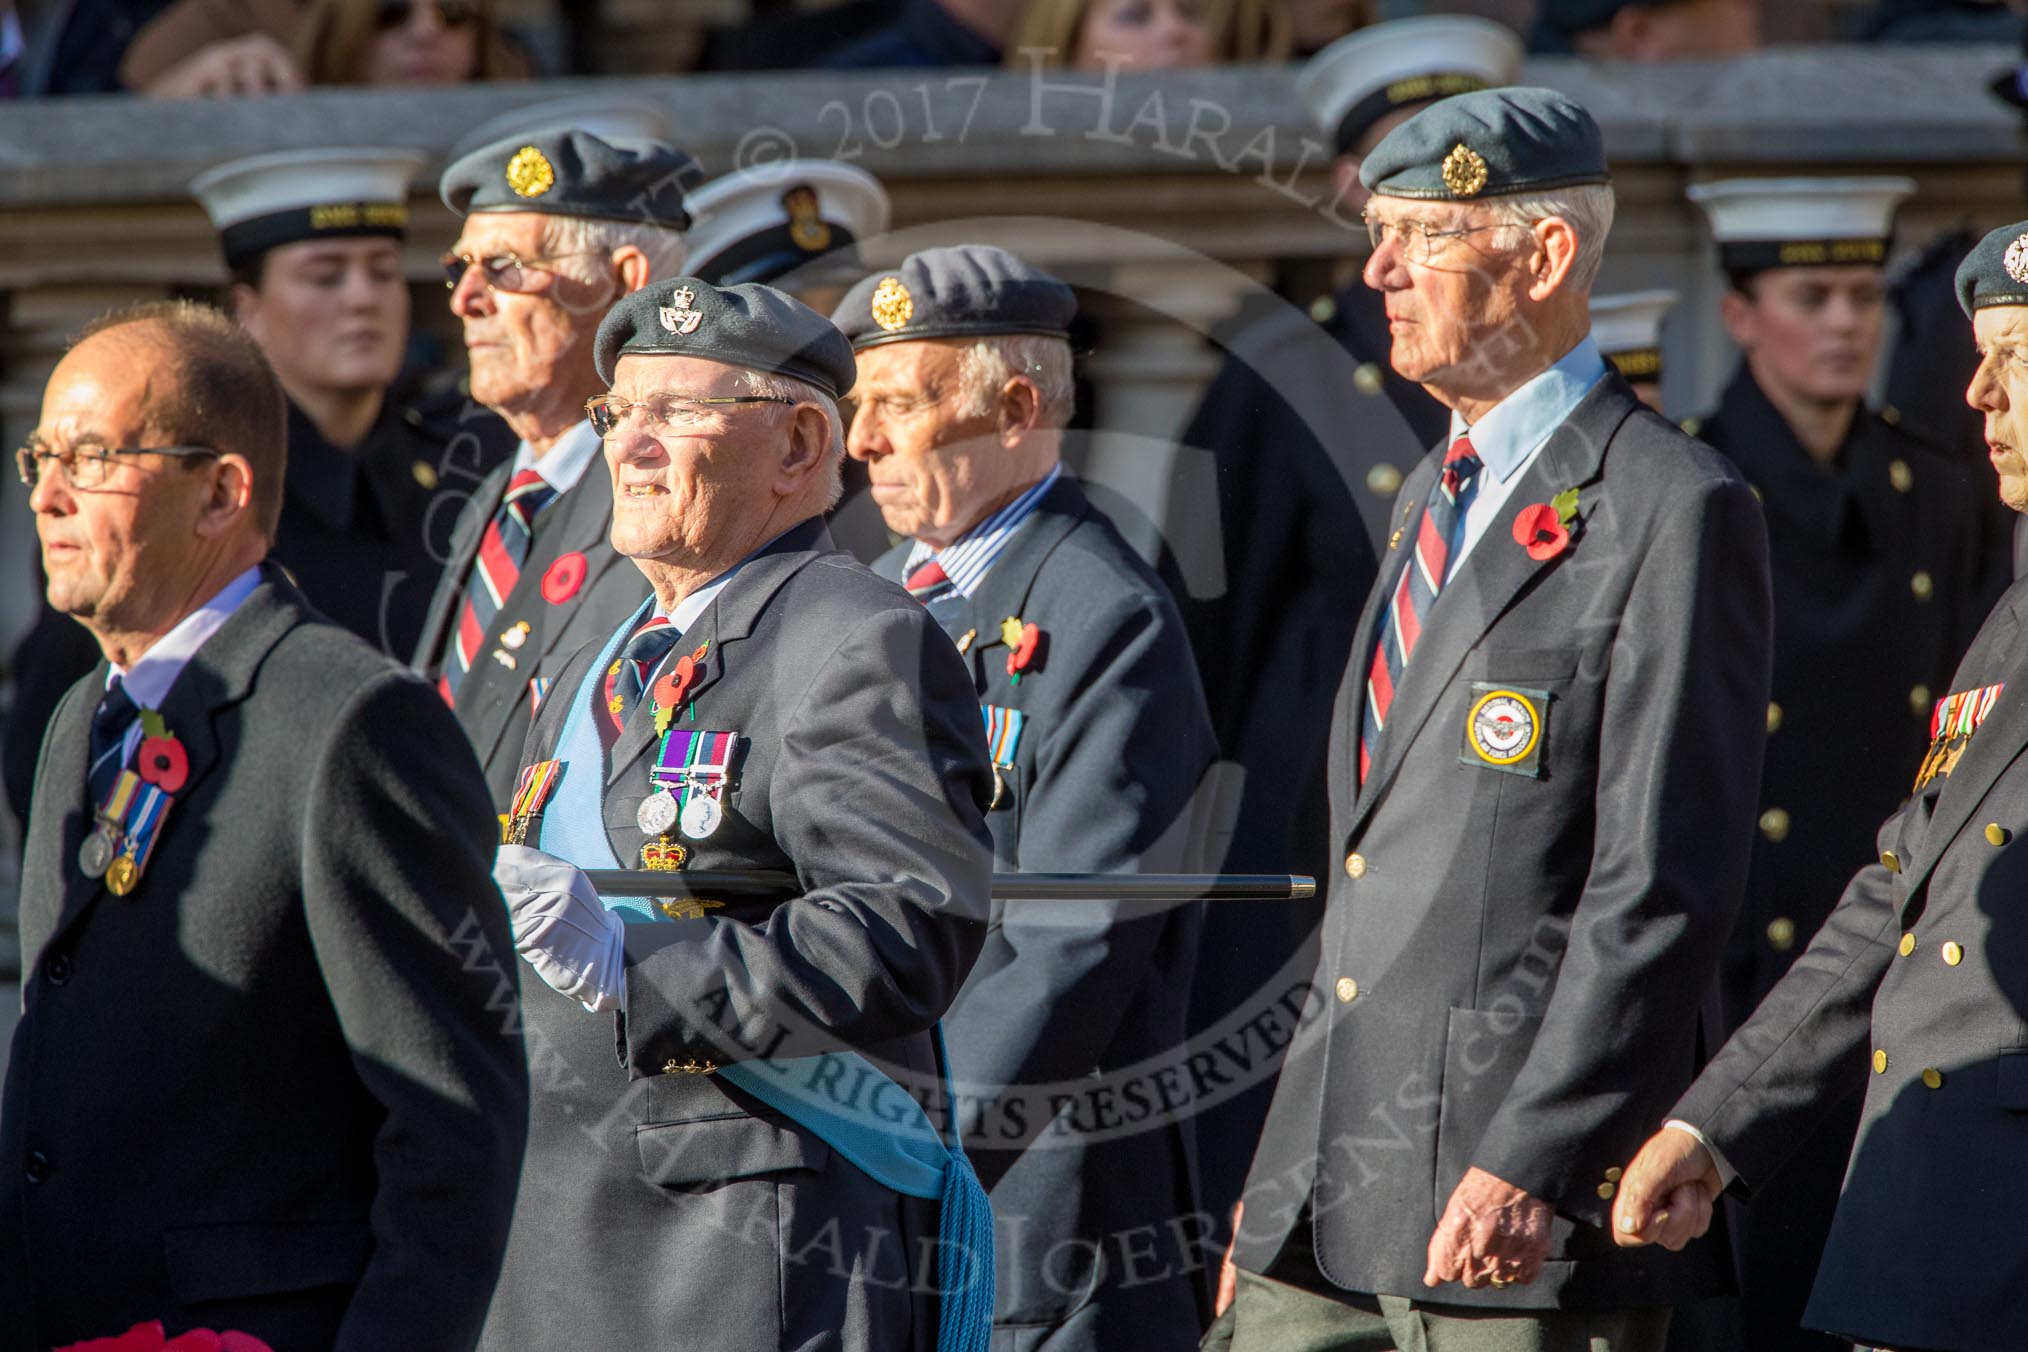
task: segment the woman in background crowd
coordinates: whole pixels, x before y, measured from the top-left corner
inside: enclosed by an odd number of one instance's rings
[[[1279,62],[1287,59],[1292,49],[1292,24],[1284,0],[1032,0],[1023,12],[1007,52],[1008,64],[1026,69],[1033,58],[1023,55],[1024,49],[1046,51],[1045,64],[1094,71],[1113,65],[1129,70],[1181,69],[1221,63]]]

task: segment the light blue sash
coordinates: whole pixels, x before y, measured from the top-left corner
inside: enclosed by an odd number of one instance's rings
[[[987,1352],[994,1294],[993,1230],[989,1203],[954,1132],[946,1138],[913,1096],[855,1051],[838,1051],[811,1057],[743,1060],[721,1066],[716,1073],[810,1131],[878,1183],[898,1193],[940,1202],[938,1278],[940,1305],[937,1352]],[[542,815],[538,848],[586,869],[629,867],[616,858],[603,823],[604,753],[592,711],[604,673],[653,600],[617,630],[577,690],[551,692],[571,702],[554,756],[564,763],[558,783]],[[602,898],[629,923],[669,923],[648,898]],[[946,1062],[940,1025],[935,1031],[938,1057]],[[943,1100],[956,1110],[946,1074]],[[826,1086],[850,1086],[842,1099]]]

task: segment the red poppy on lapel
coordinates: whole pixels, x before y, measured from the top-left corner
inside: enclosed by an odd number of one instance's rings
[[[206,1329],[189,1330],[172,1339],[167,1338],[163,1324],[157,1320],[134,1325],[126,1333],[113,1337],[91,1339],[64,1346],[56,1352],[273,1352],[260,1338],[237,1331],[216,1332]]]
[[[581,552],[574,551],[559,556],[544,574],[541,584],[541,594],[549,604],[561,604],[570,600],[577,594],[586,579],[588,568],[586,556]]]
[[[188,779],[188,755],[175,736],[166,733],[143,737],[137,752],[136,769],[142,779],[169,794],[179,793]]]
[[[1033,661],[1043,633],[1035,622],[1027,622],[1021,627],[1019,641],[1012,648],[1007,658],[1006,668],[1009,676],[1018,682],[1020,675],[1027,670]]]
[[[1570,532],[1561,520],[1555,507],[1546,502],[1524,507],[1515,520],[1513,529],[1514,539],[1524,547],[1532,560],[1545,561],[1557,557],[1570,546]]]

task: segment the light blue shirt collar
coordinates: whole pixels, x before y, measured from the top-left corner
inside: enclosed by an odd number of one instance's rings
[[[1559,425],[1565,421],[1606,372],[1605,364],[1593,340],[1588,335],[1553,365],[1517,388],[1469,428],[1454,410],[1451,416],[1451,441],[1467,433],[1487,471],[1501,483],[1513,476]]]
[[[108,689],[115,677],[122,678],[128,695],[139,708],[158,708],[183,669],[210,637],[220,630],[262,581],[259,565],[244,570],[196,610],[187,615],[135,662],[130,672],[111,665],[105,682]]]
[[[602,447],[602,441],[587,419],[566,431],[541,458],[537,459],[525,439],[518,446],[510,474],[533,468],[557,494],[566,493],[579,482]]]

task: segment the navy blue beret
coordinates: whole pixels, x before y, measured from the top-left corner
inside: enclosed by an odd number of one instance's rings
[[[1987,234],[1963,260],[1955,274],[1955,288],[1961,309],[1969,318],[1976,310],[1996,306],[2028,305],[2028,220],[2002,227]]]
[[[1609,182],[1601,132],[1587,110],[1558,91],[1520,85],[1471,92],[1434,102],[1389,132],[1366,158],[1360,172],[1361,183],[1373,194],[1405,198],[1457,201]]]
[[[600,377],[611,386],[619,357],[626,354],[693,356],[744,369],[776,373],[804,380],[836,399],[851,388],[857,376],[852,346],[827,318],[772,286],[750,283],[721,288],[694,277],[655,282],[619,301],[602,321],[595,340],[595,364]]]
[[[447,169],[439,186],[443,201],[456,214],[493,211],[529,212],[652,225],[671,230],[685,230],[691,221],[685,206],[685,188],[698,179],[696,161],[687,153],[657,141],[615,146],[588,132],[558,128],[494,141],[457,158]]]
[[[868,276],[850,288],[832,316],[856,350],[897,341],[937,338],[1025,334],[1066,338],[1078,304],[1069,285],[995,246],[962,245],[921,251],[907,257],[897,269]]]

